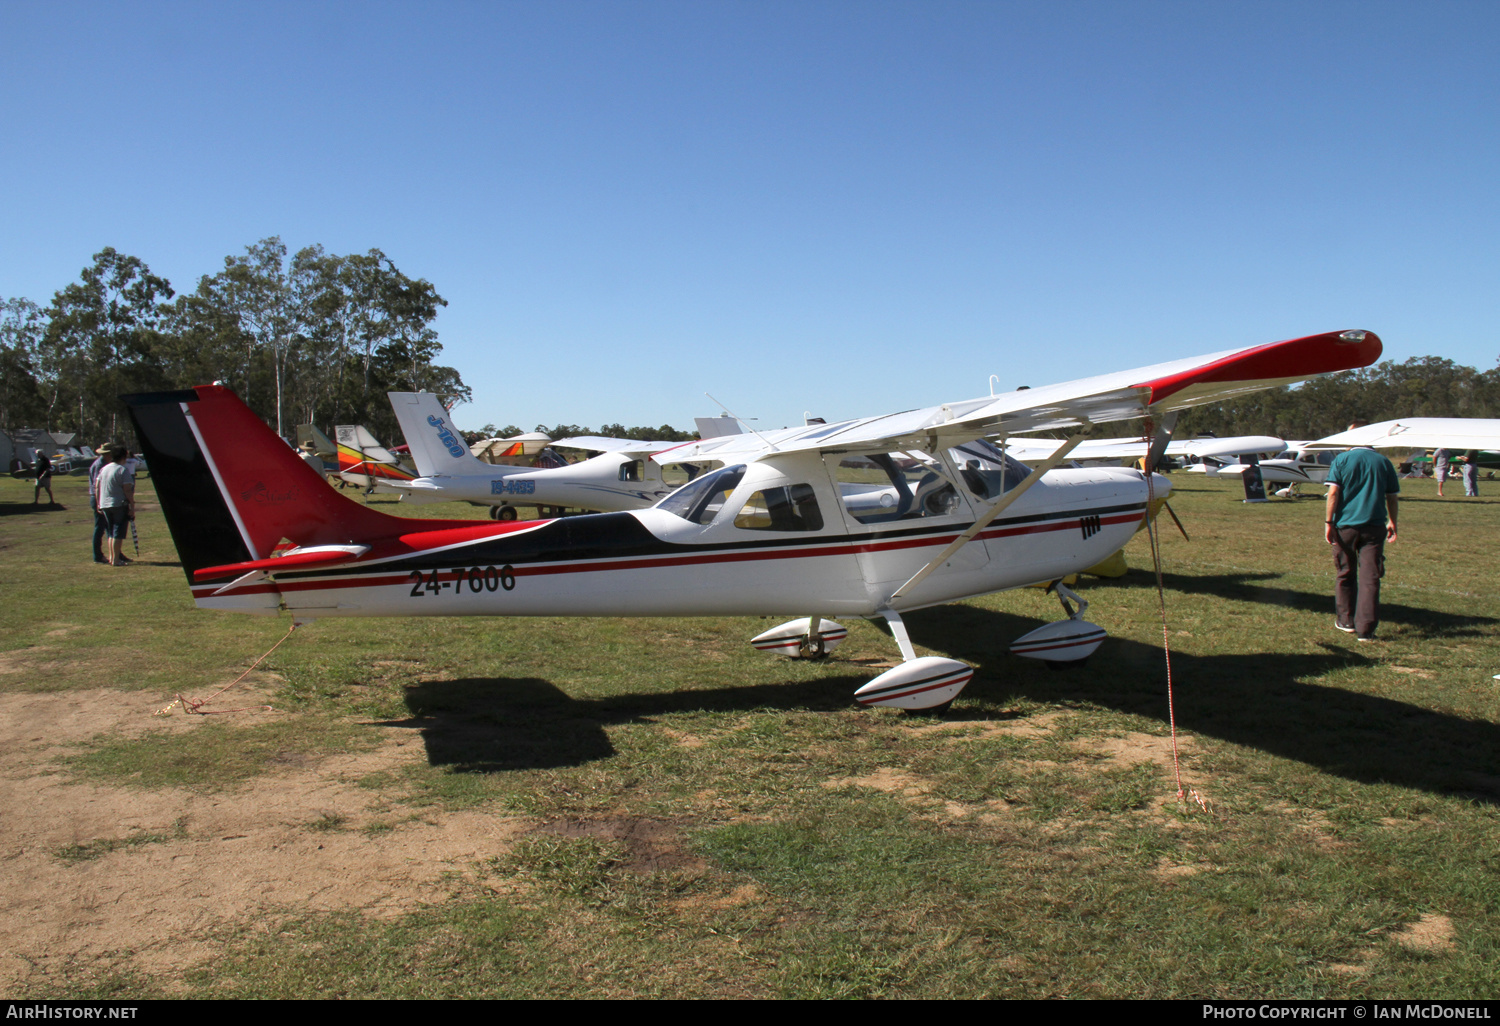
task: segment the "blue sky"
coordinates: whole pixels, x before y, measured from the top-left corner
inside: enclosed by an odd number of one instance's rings
[[[437,322],[447,361],[474,387],[474,402],[455,411],[457,423],[689,424],[716,411],[704,391],[763,426],[872,414],[985,394],[992,372],[1005,390],[1337,328],[1375,329],[1392,359],[1435,354],[1485,369],[1496,365],[1500,181],[1500,5],[1492,3],[784,3],[772,2],[84,3],[0,3],[0,294],[46,302],[106,245],[140,257],[182,291],[263,236],[348,254],[379,246],[407,274],[428,278],[450,303]]]

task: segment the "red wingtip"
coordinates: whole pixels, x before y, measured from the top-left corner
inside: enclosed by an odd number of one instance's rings
[[[1348,330],[1340,332],[1331,332],[1272,343],[1241,352],[1203,367],[1136,385],[1150,389],[1150,403],[1154,405],[1190,385],[1207,383],[1295,381],[1323,374],[1355,369],[1371,365],[1379,359],[1383,348],[1380,338],[1372,331]]]

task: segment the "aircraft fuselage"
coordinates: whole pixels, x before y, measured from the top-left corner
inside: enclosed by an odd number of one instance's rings
[[[1148,483],[1139,471],[1116,468],[1052,470],[925,580],[893,603],[891,594],[973,524],[985,505],[966,496],[936,513],[861,522],[847,510],[836,478],[815,453],[749,464],[731,490],[695,514],[703,523],[662,507],[540,521],[448,527],[364,541],[372,549],[355,562],[309,570],[287,569],[215,594],[235,579],[230,572],[192,584],[200,607],[270,614],[284,610],[300,617],[408,615],[607,616],[776,615],[789,612],[869,616],[890,608],[897,612],[1058,578],[1105,558],[1129,540],[1147,511]],[[788,527],[767,510],[789,492],[799,496],[799,511],[818,510]],[[1171,486],[1156,474],[1154,496],[1164,499]]]

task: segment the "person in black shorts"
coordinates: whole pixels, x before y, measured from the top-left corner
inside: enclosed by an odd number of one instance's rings
[[[37,450],[35,454],[35,461],[33,472],[36,479],[36,485],[33,505],[39,505],[39,495],[44,488],[47,492],[49,497],[49,505],[57,505],[51,488],[52,468],[50,459],[42,451]]]

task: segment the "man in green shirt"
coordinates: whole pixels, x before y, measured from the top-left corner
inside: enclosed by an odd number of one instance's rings
[[[1332,547],[1336,569],[1335,605],[1337,629],[1355,634],[1358,641],[1372,641],[1378,622],[1380,579],[1384,573],[1383,547],[1386,541],[1396,541],[1399,480],[1390,461],[1370,448],[1356,448],[1336,456],[1327,475],[1325,538]],[[1357,422],[1349,426],[1351,430],[1364,424]]]

